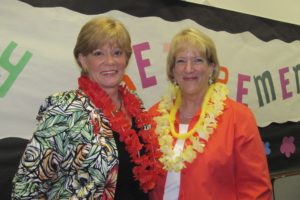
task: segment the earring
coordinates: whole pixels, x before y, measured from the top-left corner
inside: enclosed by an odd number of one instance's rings
[[[176,86],[179,84],[177,83],[174,79],[172,83]]]
[[[210,85],[213,84],[213,79],[211,75],[208,80],[208,84]]]

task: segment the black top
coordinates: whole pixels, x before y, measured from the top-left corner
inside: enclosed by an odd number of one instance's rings
[[[119,140],[119,134],[115,132],[113,133],[119,155],[119,168],[117,182],[115,196],[114,200],[148,200],[148,195],[144,193],[140,187],[139,186],[139,182],[133,178],[133,172],[132,170],[134,165],[131,161],[130,163],[130,158],[129,154],[125,149],[125,144]],[[133,127],[136,131],[137,129],[133,120]]]

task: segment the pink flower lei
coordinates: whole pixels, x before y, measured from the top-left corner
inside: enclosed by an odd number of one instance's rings
[[[157,137],[153,132],[155,125],[153,119],[147,112],[143,111],[143,107],[139,98],[134,94],[133,94],[124,86],[119,86],[119,92],[122,98],[125,109],[129,115],[135,118],[137,127],[139,131],[137,131],[131,128],[131,122],[127,119],[125,114],[122,110],[118,112],[114,112],[115,108],[111,99],[106,92],[101,89],[98,85],[90,80],[85,76],[81,76],[78,80],[79,88],[83,90],[97,108],[101,109],[103,113],[108,119],[112,129],[119,134],[121,142],[125,143],[125,150],[129,153],[131,160],[135,165],[133,169],[134,178],[140,182],[140,185],[144,192],[147,192],[155,187],[155,183],[158,177],[163,173],[162,166],[158,160],[161,155],[158,142]],[[144,147],[144,154],[140,156],[139,152]],[[143,140],[143,144],[140,142],[139,137]]]

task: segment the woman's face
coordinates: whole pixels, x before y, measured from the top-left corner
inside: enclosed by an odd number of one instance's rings
[[[175,80],[181,89],[183,94],[188,95],[196,95],[202,93],[207,90],[208,86],[209,86],[208,81],[213,72],[214,64],[209,64],[207,60],[205,55],[193,48],[188,47],[184,47],[176,53],[175,58],[175,65],[173,71]]]
[[[122,80],[127,64],[127,59],[125,51],[118,47],[110,44],[104,44],[96,49],[91,53],[85,56],[81,54],[79,55],[79,59],[83,68],[87,71],[89,79],[97,83],[104,90],[108,89],[117,88]]]

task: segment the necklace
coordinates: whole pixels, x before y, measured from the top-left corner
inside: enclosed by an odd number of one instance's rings
[[[198,152],[200,153],[204,151],[205,144],[217,126],[217,117],[223,113],[224,106],[224,102],[227,97],[228,91],[227,87],[224,84],[218,83],[210,85],[202,103],[202,111],[194,127],[186,133],[180,134],[176,132],[174,125],[177,113],[181,103],[181,94],[178,86],[171,86],[170,92],[163,96],[158,108],[161,115],[154,118],[157,124],[155,131],[158,136],[159,144],[162,155],[159,160],[163,164],[163,168],[168,171],[173,171],[178,172],[185,167],[185,162],[191,163],[196,157]],[[190,145],[186,144],[183,151],[178,156],[174,156],[174,152],[173,148],[174,138],[181,139],[186,139],[190,141]]]
[[[186,139],[190,137],[193,133],[200,131],[199,128],[203,123],[204,118],[206,115],[206,108],[210,100],[214,100],[212,99],[211,98],[211,94],[214,88],[213,86],[211,87],[209,87],[204,98],[202,106],[203,111],[202,111],[200,116],[195,125],[191,130],[186,133],[180,134],[175,131],[175,127],[174,124],[176,118],[176,114],[180,106],[182,101],[181,94],[180,90],[177,90],[176,100],[175,101],[175,105],[171,107],[170,115],[169,119],[170,129],[171,132],[173,137],[180,139]]]
[[[111,98],[94,82],[90,80],[85,76],[81,76],[78,80],[79,86],[89,98],[97,108],[99,108],[108,119],[112,129],[120,135],[120,141],[124,143],[126,151],[129,153],[131,160],[135,165],[133,168],[134,179],[139,180],[140,185],[144,192],[146,192],[154,188],[157,178],[163,173],[161,165],[158,160],[161,154],[154,151],[159,148],[157,141],[156,135],[150,133],[153,133],[154,122],[148,113],[143,110],[143,106],[139,98],[124,86],[119,86],[119,92],[122,100],[120,108],[123,103],[125,109],[129,115],[135,118],[136,124],[139,131],[132,129],[130,120],[127,118],[125,113],[121,109],[117,112],[113,112],[116,110]],[[95,130],[99,130],[99,127],[94,127],[94,133],[99,135],[99,131],[95,133]],[[143,154],[140,156],[140,150],[143,149]],[[143,142],[143,145],[140,141],[139,136]]]
[[[119,112],[120,111],[121,111],[123,103],[122,98],[119,98],[120,103],[119,107],[114,110],[113,113],[115,114]]]

